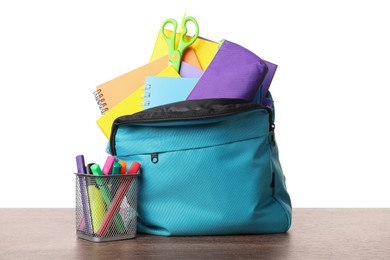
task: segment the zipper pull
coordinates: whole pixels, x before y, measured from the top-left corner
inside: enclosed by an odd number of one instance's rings
[[[272,124],[271,127],[272,143],[275,147],[276,144],[275,133],[275,124]]]
[[[158,158],[158,153],[152,153],[151,155],[151,159],[152,163],[156,164],[156,162],[157,164],[159,159]]]

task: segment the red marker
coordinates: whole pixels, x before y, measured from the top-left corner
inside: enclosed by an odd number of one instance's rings
[[[127,174],[137,174],[137,173],[139,170],[141,166],[138,162],[133,162],[128,171]]]
[[[120,186],[113,200],[112,201],[110,206],[106,213],[101,225],[98,231],[97,230],[97,235],[102,236],[104,236],[112,222],[116,212],[117,212],[120,206],[122,201],[126,194],[130,186],[132,181],[134,178],[123,177],[126,179],[122,181]],[[134,175],[136,175],[139,170],[141,165],[137,162],[133,162],[127,174]]]

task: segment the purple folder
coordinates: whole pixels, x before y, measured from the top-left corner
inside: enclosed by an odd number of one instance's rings
[[[253,100],[259,87],[263,82],[268,71],[266,63],[256,55],[240,45],[225,40],[220,47],[214,58],[197,83],[186,100],[213,98],[235,98],[244,99],[249,101]]]
[[[260,103],[264,105],[269,107],[273,107],[273,103],[272,99],[268,98],[267,95],[268,92],[275,73],[277,68],[277,65],[265,60],[264,61],[268,68],[268,72],[263,81],[261,89],[261,97],[259,102],[257,103]]]

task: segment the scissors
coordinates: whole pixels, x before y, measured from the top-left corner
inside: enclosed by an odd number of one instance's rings
[[[168,60],[179,73],[182,56],[186,48],[187,48],[195,42],[198,37],[199,33],[199,27],[197,21],[191,16],[185,16],[182,20],[180,32],[181,33],[177,50],[175,47],[176,40],[177,26],[178,25],[176,20],[172,18],[166,19],[163,23],[161,29],[161,33],[164,38],[168,44],[169,52],[169,56]],[[187,33],[187,29],[186,24],[190,21],[194,23],[196,32],[192,39],[188,41],[184,40]],[[172,24],[174,28],[171,37],[168,37],[165,32],[165,26],[168,24]]]

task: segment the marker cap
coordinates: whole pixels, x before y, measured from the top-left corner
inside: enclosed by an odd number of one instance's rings
[[[100,164],[93,164],[90,168],[93,174],[93,175],[102,176],[103,174],[99,165]]]
[[[77,173],[86,173],[86,171],[84,157],[83,155],[80,155],[76,156],[77,169]]]
[[[120,174],[126,174],[127,163],[124,161],[119,161],[119,165],[120,163],[122,167],[121,170]]]
[[[120,174],[122,166],[120,163],[116,162],[114,162],[114,164],[112,168],[112,174],[115,175]]]
[[[111,172],[113,165],[115,161],[115,157],[111,156],[108,156],[106,160],[105,165],[103,167],[102,171],[104,175],[108,175],[112,173]]]
[[[140,163],[136,162],[133,162],[130,167],[127,173],[128,174],[137,174],[137,173],[139,170],[141,166]]]

